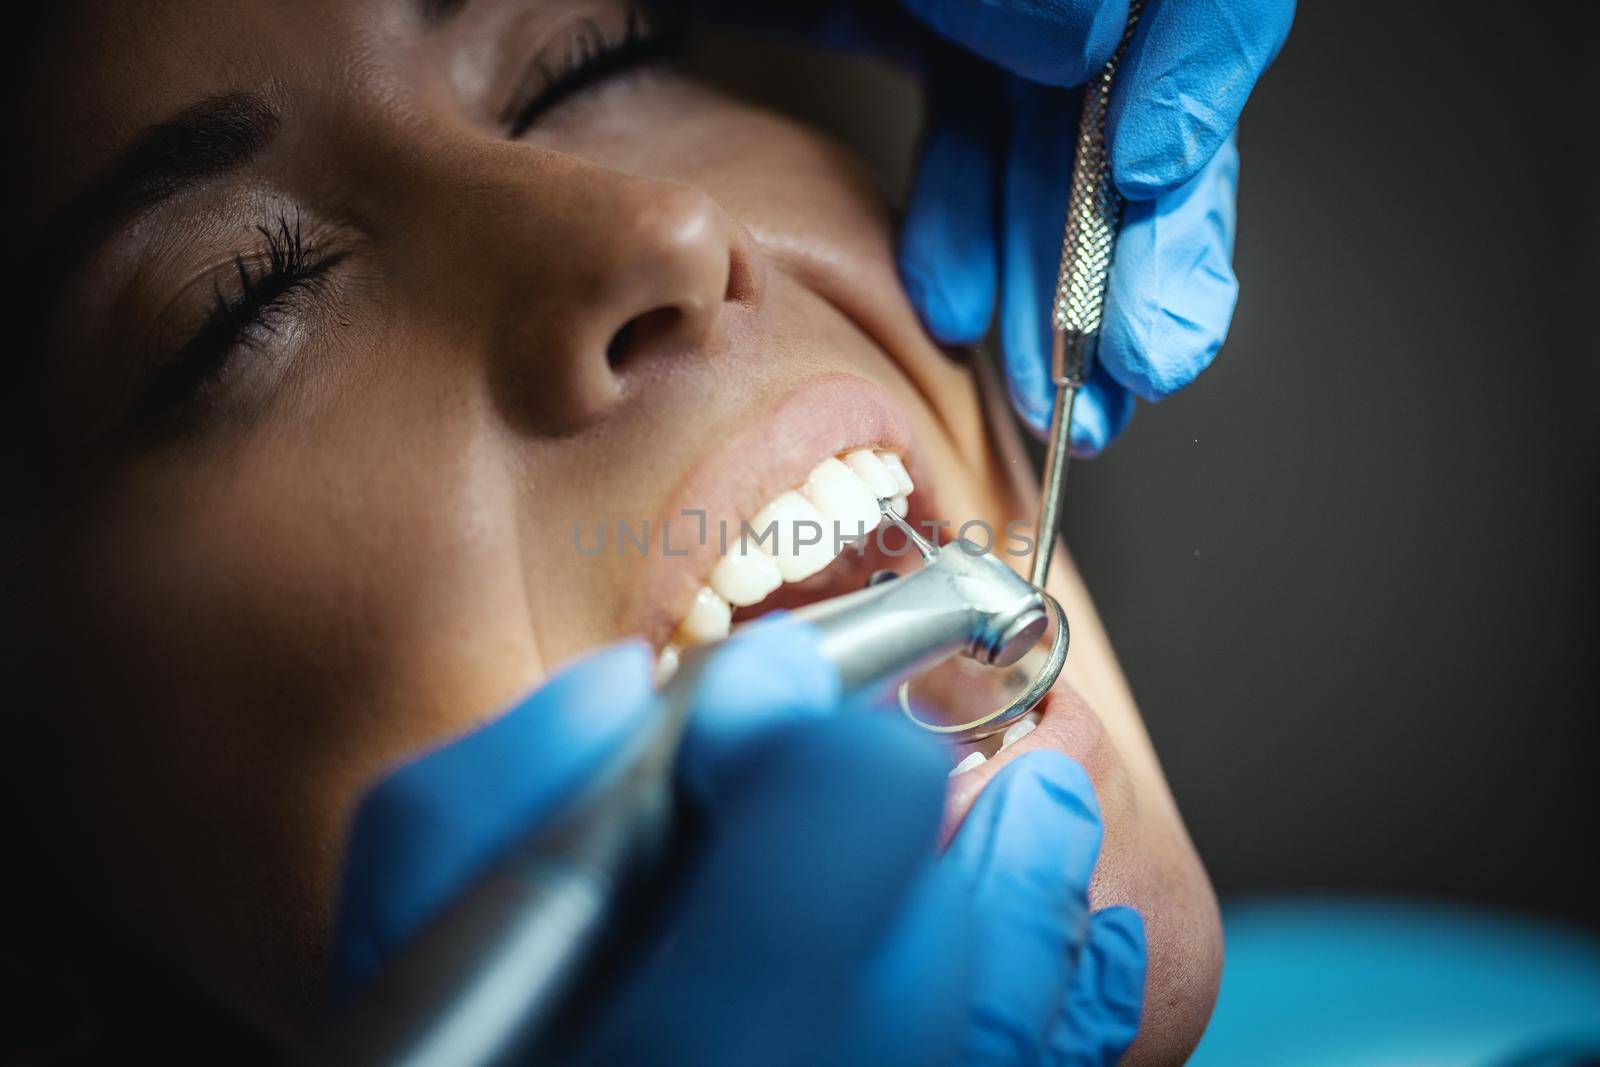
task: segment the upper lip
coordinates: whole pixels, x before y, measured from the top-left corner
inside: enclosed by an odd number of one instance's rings
[[[747,415],[677,481],[660,520],[666,522],[671,555],[662,550],[662,538],[656,527],[635,617],[642,621],[642,632],[657,648],[664,644],[711,571],[723,546],[722,529],[729,545],[737,538],[740,524],[781,493],[801,486],[814,466],[824,458],[864,447],[890,450],[902,456],[918,489],[911,499],[928,509],[929,482],[918,460],[908,419],[882,388],[853,374],[831,373],[806,380],[766,408]]]

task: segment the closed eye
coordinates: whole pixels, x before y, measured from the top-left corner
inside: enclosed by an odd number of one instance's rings
[[[682,46],[683,24],[681,17],[645,13],[639,8],[630,8],[621,30],[606,31],[595,19],[584,19],[565,37],[540,51],[525,70],[509,103],[499,118],[511,139],[522,136],[548,111],[580,91],[619,74],[671,56]]]
[[[261,342],[260,334],[274,332],[273,321],[305,290],[314,286],[344,257],[321,253],[304,242],[299,222],[281,213],[272,224],[256,226],[264,244],[259,254],[234,256],[233,282],[227,287],[219,280],[213,286],[213,304],[201,326],[171,355],[148,373],[140,407],[148,414],[167,413],[191,397],[203,384],[219,375],[240,348]]]

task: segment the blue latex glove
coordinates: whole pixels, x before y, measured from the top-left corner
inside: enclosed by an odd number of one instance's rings
[[[945,858],[933,853],[947,763],[935,745],[891,716],[838,715],[838,679],[818,658],[814,630],[788,620],[749,629],[721,652],[701,680],[680,767],[681,784],[706,830],[666,936],[617,997],[583,1055],[593,1063],[939,1063],[1112,1063],[1138,1027],[1145,953],[1140,920],[1125,908],[1087,916],[1086,887],[1099,846],[1100,824],[1091,786],[1078,765],[1050,753],[1031,755],[1006,768],[982,795]],[[349,854],[331,985],[337,996],[366,980],[513,841],[552,814],[654,709],[648,650],[627,644],[598,653],[563,672],[503,718],[385,778],[358,810]]]
[[[1082,767],[1061,753],[1042,751],[1025,754],[1002,768],[979,795],[943,860],[965,886],[966,898],[975,911],[979,936],[962,1064],[1114,1065],[1135,1036],[1141,1012],[1147,953],[1142,921],[1131,908],[1115,907],[1089,914],[1088,889],[1101,841],[1101,819],[1092,784]]]
[[[904,6],[941,34],[975,54],[935,61],[929,92],[930,123],[904,227],[900,255],[902,278],[932,333],[948,343],[974,343],[984,335],[999,299],[1001,339],[1011,396],[1019,414],[1041,434],[1047,430],[1055,396],[1049,377],[1050,308],[1058,269],[1081,94],[1071,91],[1101,69],[1118,43],[1126,20],[1127,0],[903,0]],[[1095,370],[1074,411],[1073,448],[1089,455],[1107,446],[1131,418],[1134,395],[1157,401],[1188,384],[1212,361],[1226,334],[1238,292],[1232,266],[1238,162],[1233,133],[1245,99],[1287,36],[1295,0],[1148,0],[1118,74],[1108,116],[1113,179],[1126,200]]]

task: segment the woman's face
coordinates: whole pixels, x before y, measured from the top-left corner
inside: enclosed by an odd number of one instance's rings
[[[648,63],[654,31],[621,3],[520,0],[353,0],[94,4],[55,18],[30,61],[23,248],[41,249],[40,437],[30,445],[51,473],[25,578],[43,696],[34,716],[56,740],[39,795],[76,834],[69,852],[115,891],[119,917],[221,990],[283,1022],[313,1002],[348,812],[359,789],[396,760],[481,723],[582,651],[635,634],[666,644],[717,561],[717,523],[746,520],[829,456],[874,446],[906,456],[925,515],[1003,519],[975,476],[989,462],[969,374],[926,339],[897,285],[885,207],[846,156],[813,133]],[[652,547],[616,549],[616,524],[648,521]]]

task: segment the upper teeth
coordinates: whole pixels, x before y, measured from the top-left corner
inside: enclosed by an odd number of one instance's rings
[[[820,572],[836,557],[846,541],[872,533],[882,518],[878,501],[887,499],[902,516],[914,486],[900,457],[892,452],[862,449],[837,457],[828,457],[815,466],[800,489],[783,492],[763,507],[745,524],[754,536],[739,535],[713,569],[706,585],[701,587],[661,658],[660,667],[668,673],[676,665],[678,647],[717,640],[729,634],[733,607],[756,604],[785,582],[797,582]]]

